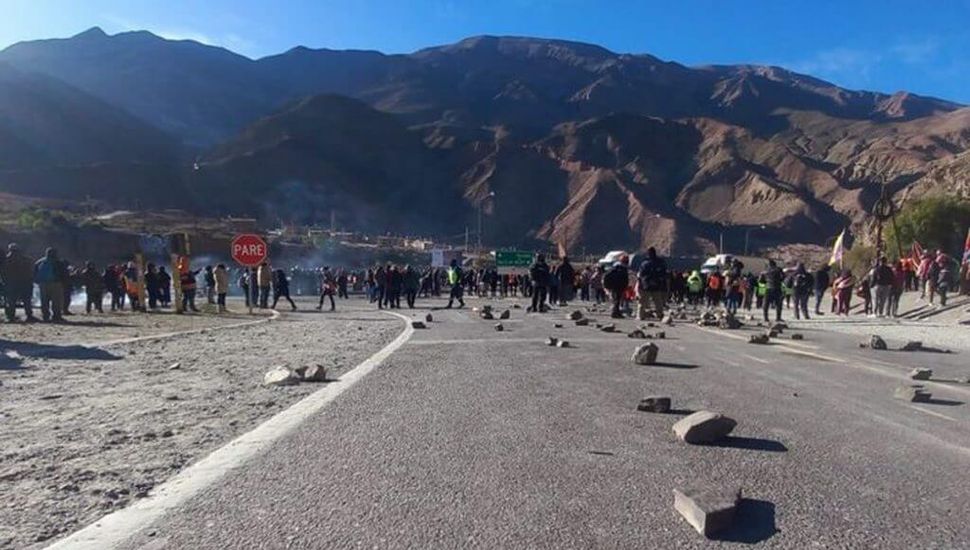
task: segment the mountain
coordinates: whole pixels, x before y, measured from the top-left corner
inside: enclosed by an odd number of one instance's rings
[[[117,164],[96,172],[58,167],[58,158],[89,158],[96,140],[73,134],[34,139],[36,152],[29,156],[30,147],[8,136],[10,157],[45,166],[17,184],[20,190],[56,177],[61,193],[75,185],[89,194],[97,181],[128,182],[128,190],[153,190],[164,180],[181,192],[163,197],[166,204],[208,212],[249,213],[273,222],[327,220],[334,210],[345,224],[370,231],[460,233],[483,213],[485,240],[497,244],[559,243],[571,250],[654,246],[685,254],[711,249],[722,233],[730,246],[738,244],[747,228],[772,227],[757,236],[765,242],[823,242],[844,225],[861,227],[883,184],[899,200],[960,188],[970,144],[970,110],[952,102],[913,94],[855,91],[777,67],[747,65],[689,67],[643,54],[619,54],[595,45],[538,38],[480,36],[406,55],[300,48],[254,61],[223,49],[136,32],[110,36],[94,28],[73,38],[20,43],[0,52],[0,61],[14,71],[72,91],[72,101],[114,123],[103,126],[105,136],[124,136],[131,154],[107,156],[142,161],[139,146],[168,133],[181,143],[181,156],[198,156],[197,169],[177,161],[155,170]],[[39,103],[20,110],[25,130],[10,136],[47,136]],[[11,187],[11,178],[0,180],[0,192]]]

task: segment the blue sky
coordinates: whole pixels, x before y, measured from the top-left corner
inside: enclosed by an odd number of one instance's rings
[[[523,35],[571,39],[599,44],[618,52],[647,53],[689,65],[713,63],[745,63],[774,64],[818,76],[849,88],[888,91],[906,90],[970,104],[970,0],[933,0],[928,2],[887,0],[772,0],[670,0],[664,1],[568,0],[3,0],[0,21],[0,48],[21,40],[69,36],[97,24],[110,33],[143,28],[170,38],[187,38],[225,47],[254,58],[280,52],[298,44],[312,47],[374,49],[391,53],[406,52],[479,34]]]

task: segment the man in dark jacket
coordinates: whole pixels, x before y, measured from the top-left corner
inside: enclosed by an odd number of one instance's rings
[[[621,309],[626,290],[629,286],[629,272],[627,264],[629,262],[628,258],[624,257],[620,261],[615,263],[610,270],[605,274],[603,284],[605,289],[610,292],[613,304],[611,317],[616,318],[624,318]]]
[[[13,322],[16,318],[16,306],[21,303],[28,321],[34,321],[32,306],[33,288],[33,266],[31,261],[24,255],[20,251],[17,244],[11,242],[8,246],[8,251],[0,264],[0,279],[3,283],[5,313],[7,320]]]
[[[557,274],[559,278],[559,299],[560,305],[565,305],[574,298],[575,270],[569,261],[568,257],[564,256],[560,265],[557,270]]]
[[[763,313],[765,322],[769,322],[769,310],[774,307],[776,314],[776,321],[782,321],[783,290],[784,274],[781,268],[779,268],[774,260],[769,260],[769,265],[767,270],[762,274],[761,279],[765,285],[766,291],[763,303]]]
[[[529,271],[532,284],[532,304],[528,310],[532,312],[543,312],[547,309],[545,304],[550,275],[550,269],[543,254],[538,254],[536,260],[531,266]]]
[[[808,308],[809,299],[814,286],[812,275],[808,273],[803,263],[799,263],[795,272],[792,276],[792,287],[795,309],[795,316],[797,320],[803,317],[807,320],[809,319]]]
[[[872,271],[872,277],[871,286],[874,290],[875,298],[875,312],[877,316],[882,317],[887,313],[887,305],[889,304],[892,293],[892,286],[894,282],[894,275],[886,257],[880,257],[877,264]]]
[[[84,286],[86,295],[86,304],[85,309],[87,314],[91,314],[93,309],[99,313],[103,313],[104,280],[102,274],[95,267],[94,262],[87,262],[85,268],[80,275],[80,282]]]
[[[831,268],[829,265],[825,265],[816,271],[814,277],[815,309],[815,314],[820,316],[824,314],[820,310],[821,303],[829,289],[831,284],[830,270]]]
[[[638,319],[646,320],[648,310],[652,308],[658,318],[662,317],[668,297],[670,285],[670,278],[665,261],[657,256],[655,248],[650,247],[647,252],[647,257],[640,266],[637,283],[638,307]]]

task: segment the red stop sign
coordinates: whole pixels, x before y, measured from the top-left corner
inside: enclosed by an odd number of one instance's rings
[[[268,252],[268,248],[266,243],[260,236],[253,234],[244,234],[236,236],[232,241],[231,246],[231,257],[239,264],[246,267],[257,267],[267,258]]]

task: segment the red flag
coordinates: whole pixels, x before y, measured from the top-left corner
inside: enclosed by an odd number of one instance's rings
[[[970,261],[970,228],[968,228],[967,236],[965,241],[965,245],[963,257],[964,262]]]
[[[918,241],[914,240],[912,245],[911,256],[918,263],[922,258],[924,254],[924,250]]]

